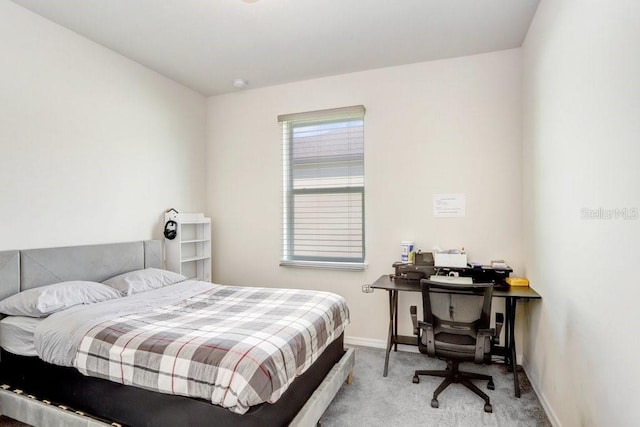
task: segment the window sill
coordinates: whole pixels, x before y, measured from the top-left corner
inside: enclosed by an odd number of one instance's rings
[[[281,260],[279,265],[282,267],[297,268],[319,269],[338,270],[359,271],[363,271],[368,267],[366,262],[361,263],[335,262],[309,261],[301,261]]]

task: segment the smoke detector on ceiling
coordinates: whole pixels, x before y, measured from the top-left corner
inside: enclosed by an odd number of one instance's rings
[[[243,89],[247,87],[248,85],[248,84],[247,80],[238,78],[239,79],[234,79],[233,84],[235,87],[239,89]]]

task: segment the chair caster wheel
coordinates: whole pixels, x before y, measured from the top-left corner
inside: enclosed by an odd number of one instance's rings
[[[487,385],[487,388],[490,390],[495,390],[495,386],[493,380],[490,380]]]
[[[433,408],[437,408],[439,407],[439,403],[437,399],[433,398],[435,399],[432,399],[431,403],[431,407]]]
[[[413,377],[412,381],[413,383],[418,384],[419,382],[419,378],[417,375]]]
[[[488,413],[492,413],[492,405],[488,403],[484,405],[484,411]]]

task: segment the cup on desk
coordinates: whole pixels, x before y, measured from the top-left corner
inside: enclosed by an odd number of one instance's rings
[[[401,244],[401,260],[404,264],[409,262],[409,255],[413,250],[414,246],[414,242],[412,241],[402,241]]]

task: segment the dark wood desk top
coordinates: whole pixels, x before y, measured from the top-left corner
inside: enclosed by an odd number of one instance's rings
[[[410,282],[403,279],[396,279],[392,280],[389,275],[381,275],[370,287],[376,289],[416,292],[420,292],[421,290],[419,283],[414,281]],[[532,299],[541,299],[541,296],[534,290],[530,287],[520,286],[512,286],[504,290],[494,289],[493,297]]]

